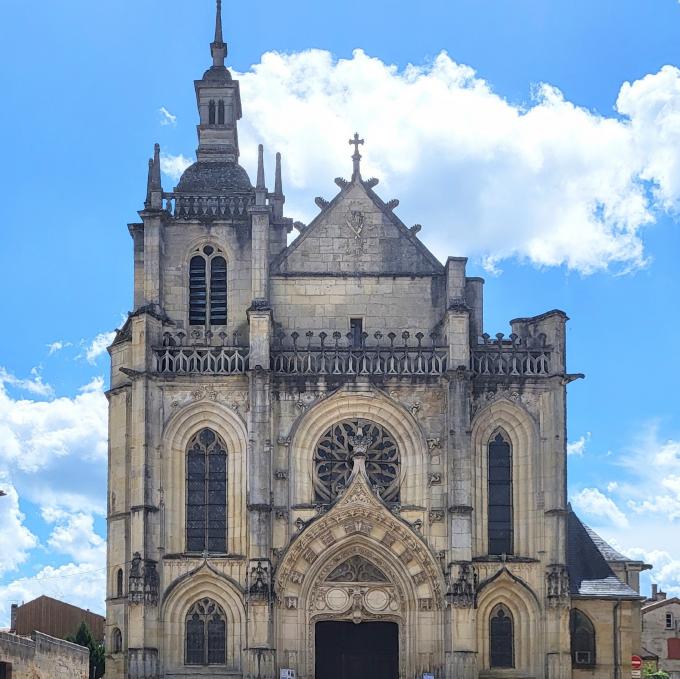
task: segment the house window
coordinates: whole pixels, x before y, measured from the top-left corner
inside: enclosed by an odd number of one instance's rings
[[[490,668],[514,668],[514,653],[513,622],[506,608],[502,606],[498,606],[492,613],[490,621],[490,631],[489,635],[490,651]]]
[[[226,620],[224,612],[220,606],[209,598],[204,598],[195,603],[189,610],[185,623],[185,665],[226,665]]]
[[[227,264],[225,258],[211,246],[204,246],[200,253],[193,256],[190,261],[189,270],[189,325],[227,325]]]
[[[122,634],[120,628],[114,628],[112,632],[112,653],[120,653],[122,650]]]
[[[400,483],[400,457],[398,447],[391,434],[383,427],[375,423],[359,419],[339,422],[327,430],[316,446],[314,457],[314,478],[315,500],[324,503],[330,503],[346,488],[353,468],[353,456],[360,451],[366,455],[365,467],[370,481],[382,499],[388,502],[398,502]]]
[[[513,554],[513,515],[512,498],[513,494],[512,479],[512,457],[510,444],[502,433],[498,433],[488,444],[488,553],[494,555]]]
[[[595,632],[594,626],[588,616],[576,609],[571,611],[570,622],[571,649],[572,661],[572,667],[593,667],[596,663],[596,655]]]
[[[12,679],[12,664],[7,662],[0,662],[0,679]]]
[[[669,612],[670,613],[666,613],[665,618],[665,625],[666,629],[674,629],[674,618],[673,614]]]
[[[227,457],[226,446],[220,437],[211,429],[205,428],[196,434],[190,441],[187,448],[187,489],[186,512],[186,530],[187,552],[203,552],[222,553],[226,552],[227,474]]]
[[[123,570],[118,568],[116,575],[116,597],[123,597]]]

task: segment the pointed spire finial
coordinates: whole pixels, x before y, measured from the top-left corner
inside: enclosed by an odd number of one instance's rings
[[[152,176],[152,187],[156,190],[161,190],[161,177],[160,154],[160,146],[157,142],[154,146],[153,171]]]
[[[257,178],[256,188],[261,190],[265,189],[264,165],[263,158],[263,146],[261,143],[258,147],[258,155]]]
[[[224,67],[224,63],[227,55],[227,46],[223,39],[222,18],[222,0],[216,0],[216,14],[215,37],[213,43],[211,43],[211,54],[213,58],[213,66],[220,67]]]
[[[360,162],[362,157],[359,152],[359,145],[363,145],[365,143],[364,139],[360,139],[358,132],[356,132],[353,138],[349,140],[349,145],[354,145],[355,149],[353,156],[352,154],[353,166],[353,170],[352,181],[354,181],[361,178],[360,169]]]
[[[277,151],[276,155],[275,172],[275,185],[274,192],[276,196],[283,196],[282,182],[281,161],[281,153]]]

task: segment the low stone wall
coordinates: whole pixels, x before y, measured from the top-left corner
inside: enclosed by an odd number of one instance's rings
[[[87,679],[89,670],[89,653],[88,649],[69,642],[36,632],[30,638],[4,632],[0,632],[0,662],[11,665],[11,679]]]

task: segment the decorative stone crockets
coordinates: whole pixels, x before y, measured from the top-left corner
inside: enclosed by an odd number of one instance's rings
[[[457,608],[470,608],[476,605],[476,593],[478,582],[478,577],[474,565],[468,561],[456,564],[451,564],[449,575],[449,588],[446,596],[451,605]]]
[[[365,468],[365,456],[360,453],[353,457],[354,467],[345,490],[328,511],[304,527],[285,553],[276,572],[276,593],[281,606],[302,611],[311,616],[332,614],[336,617],[357,621],[382,615],[398,616],[404,614],[409,604],[424,610],[441,610],[444,605],[444,580],[440,565],[427,545],[409,524],[396,517],[372,489]]]
[[[560,606],[569,606],[570,596],[570,589],[568,573],[566,566],[562,564],[551,564],[546,571],[546,589],[548,605],[553,607]]]

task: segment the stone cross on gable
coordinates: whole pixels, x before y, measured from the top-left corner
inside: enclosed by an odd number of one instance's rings
[[[361,156],[359,152],[359,146],[365,143],[364,139],[360,139],[358,132],[356,132],[353,138],[349,140],[349,145],[354,145],[355,149],[354,153],[352,157],[353,161],[353,173],[352,180],[360,179],[360,164]]]

